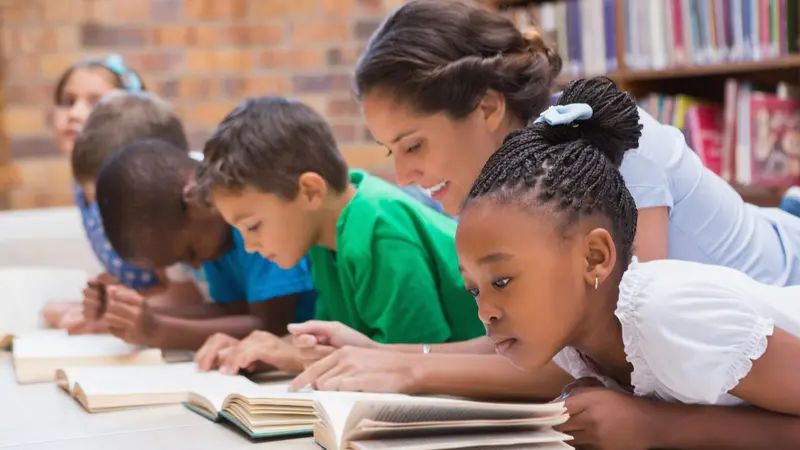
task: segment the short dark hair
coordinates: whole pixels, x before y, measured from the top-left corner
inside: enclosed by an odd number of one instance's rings
[[[200,192],[207,194],[211,189],[220,188],[236,192],[250,186],[266,193],[272,193],[289,200],[295,199],[298,191],[298,177],[305,172],[318,173],[337,193],[345,190],[349,181],[347,164],[338,149],[330,126],[320,114],[302,102],[274,96],[246,99],[227,115],[204,146],[204,160],[198,171],[197,180]]]
[[[103,97],[93,109],[75,143],[71,158],[73,175],[77,182],[94,181],[104,161],[118,149],[130,143],[144,139],[159,139],[170,143],[186,152],[190,149],[182,123],[169,103],[153,94],[142,92],[132,92],[114,91]]]
[[[108,58],[103,59],[99,58],[88,58],[74,63],[66,69],[58,79],[55,86],[53,100],[55,105],[59,105],[63,103],[63,91],[68,81],[75,70],[85,68],[97,68],[102,69],[109,73],[115,81],[114,86],[119,89],[126,90],[128,86],[124,75],[116,72],[109,67]],[[146,91],[146,87],[142,79],[136,71],[126,66],[125,69],[136,76],[140,85],[139,90]]]
[[[594,112],[590,119],[564,125],[533,124],[523,130],[515,131],[507,136],[501,148],[490,157],[468,195],[465,207],[475,199],[486,198],[503,203],[550,207],[564,218],[564,230],[581,218],[597,214],[609,220],[623,269],[631,259],[637,223],[637,207],[618,169],[626,150],[637,148],[642,129],[635,101],[626,93],[619,91],[609,78],[570,81],[559,100],[559,104],[587,103]]]
[[[400,103],[408,102],[416,110],[423,113],[435,113],[443,111],[455,118],[464,118],[476,109],[486,91],[492,89],[504,95],[509,110],[526,122],[540,113],[549,103],[552,84],[562,68],[562,60],[555,51],[545,45],[540,35],[533,28],[523,33],[508,18],[471,0],[411,0],[392,13],[373,34],[357,63],[355,71],[355,91],[360,99],[375,88],[389,93]]]
[[[183,192],[188,180],[198,164],[185,150],[165,141],[151,139],[134,142],[123,147],[108,158],[99,172],[96,183],[96,197],[105,231],[109,241],[121,258],[127,261],[149,255],[166,241],[170,240],[169,234],[180,230],[187,224],[186,205]]]

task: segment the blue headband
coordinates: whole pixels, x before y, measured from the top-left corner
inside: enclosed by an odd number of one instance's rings
[[[593,110],[588,104],[582,103],[575,103],[571,104],[550,106],[548,109],[541,113],[534,123],[540,123],[545,122],[550,125],[567,125],[579,120],[585,120],[591,118],[593,114]]]
[[[121,56],[117,54],[113,54],[101,61],[102,65],[121,78],[124,89],[128,92],[141,92],[143,87],[141,80],[135,73],[126,66]]]

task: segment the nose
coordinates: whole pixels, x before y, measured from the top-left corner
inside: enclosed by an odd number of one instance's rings
[[[491,325],[501,319],[503,315],[502,310],[492,303],[492,302],[484,300],[478,300],[477,303],[478,307],[478,311],[479,317],[484,324],[488,329]]]
[[[395,158],[394,164],[396,173],[397,183],[401,186],[407,186],[419,183],[422,178],[423,172],[419,170],[413,160],[408,157],[397,152]]]
[[[261,246],[258,242],[251,238],[244,238],[244,247],[246,252],[249,253],[254,253],[258,252]]]
[[[82,123],[85,121],[92,109],[91,105],[87,102],[83,100],[80,100],[75,102],[72,106],[69,111],[68,117],[70,121]]]

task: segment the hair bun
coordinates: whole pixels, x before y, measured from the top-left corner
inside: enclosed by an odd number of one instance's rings
[[[606,77],[597,77],[589,79],[572,80],[567,86],[558,101],[559,105],[578,103],[588,104],[592,109],[592,115],[590,119],[578,122],[578,127],[569,127],[578,132],[581,138],[586,140],[599,150],[618,168],[621,163],[626,150],[637,148],[641,134],[642,126],[639,122],[639,116],[636,101],[627,93],[618,89],[614,81]],[[558,133],[564,136],[574,136],[574,133]]]
[[[545,57],[550,68],[550,83],[561,73],[563,63],[560,56],[552,45],[548,45],[538,28],[532,26],[528,26],[521,30],[522,36],[528,47],[528,51],[534,54],[541,55]]]

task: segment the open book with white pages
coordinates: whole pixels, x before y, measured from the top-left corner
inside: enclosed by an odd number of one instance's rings
[[[564,423],[568,417],[563,403],[531,404],[492,403],[433,397],[420,397],[395,394],[314,391],[291,393],[287,391],[287,384],[278,383],[269,385],[253,385],[233,392],[221,386],[205,386],[189,394],[186,406],[213,421],[228,420],[252,438],[300,436],[312,433],[317,443],[328,450],[397,448],[423,450],[481,448],[515,448],[556,449],[573,448],[566,443],[571,437],[553,430],[553,426]]]

